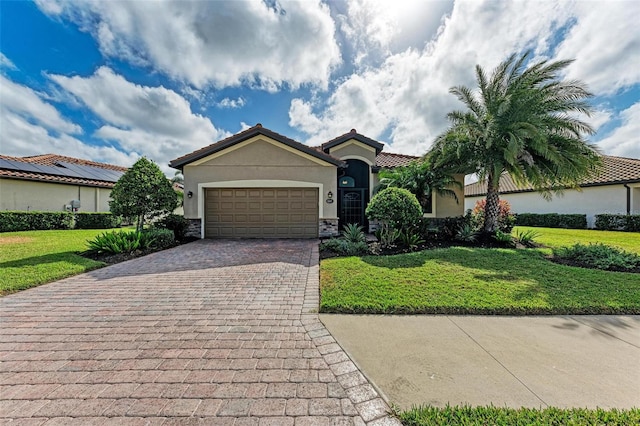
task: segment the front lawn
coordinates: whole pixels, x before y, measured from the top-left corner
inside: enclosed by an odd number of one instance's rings
[[[399,419],[407,426],[448,425],[456,424],[465,425],[568,425],[640,425],[640,409],[636,408],[626,410],[610,409],[612,410],[574,408],[564,409],[551,407],[542,409],[536,409],[524,408],[516,409],[500,407],[478,407],[460,406],[440,408],[426,406],[406,411],[398,414]]]
[[[627,251],[634,252],[640,254],[640,233],[636,232],[602,231],[599,230],[546,228],[528,227],[519,226],[514,228],[513,235],[515,235],[518,231],[533,230],[537,232],[541,235],[535,241],[551,248],[567,247],[579,243],[584,244],[595,243],[600,243],[621,248]]]
[[[500,314],[640,314],[640,278],[639,274],[602,271],[559,265],[545,259],[543,250],[492,249],[453,247],[399,255],[332,258],[323,260],[321,264],[321,311],[338,313],[399,313]]]
[[[95,261],[76,254],[87,249],[86,241],[106,231],[102,230],[52,230],[50,231],[33,231],[0,233],[0,294],[6,294],[42,284],[101,267],[104,263]]]

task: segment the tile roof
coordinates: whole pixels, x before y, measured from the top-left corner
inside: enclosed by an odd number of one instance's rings
[[[612,156],[602,156],[604,166],[599,174],[582,182],[580,186],[584,187],[616,184],[625,183],[633,183],[640,182],[640,159],[636,159]],[[513,181],[510,176],[505,174],[501,176],[500,183],[500,193],[531,192],[535,190],[530,186],[518,187]],[[486,181],[469,184],[465,186],[465,196],[480,196],[486,194]]]
[[[405,166],[412,162],[420,159],[420,157],[413,156],[409,155],[390,153],[380,152],[376,157],[376,166],[384,168],[391,168]]]
[[[113,188],[116,182],[89,178],[68,176],[36,172],[29,170],[20,170],[4,168],[0,168],[0,177],[25,180],[67,184],[75,184],[85,186],[109,188]],[[45,154],[36,156],[18,157],[0,155],[0,159],[8,160],[17,163],[33,164],[52,167],[56,167],[60,163],[68,163],[105,169],[122,173],[126,172],[128,168],[120,166],[53,154]]]
[[[329,153],[330,148],[341,144],[349,140],[354,139],[371,147],[375,149],[377,155],[381,152],[384,146],[383,144],[370,138],[358,133],[355,129],[351,129],[351,131],[322,144],[321,150],[327,153]]]
[[[212,154],[223,150],[238,143],[242,142],[260,134],[268,137],[298,150],[335,165],[340,166],[344,164],[342,160],[324,152],[308,146],[263,127],[260,123],[250,128],[224,139],[182,156],[170,161],[169,166],[178,169],[186,165]]]

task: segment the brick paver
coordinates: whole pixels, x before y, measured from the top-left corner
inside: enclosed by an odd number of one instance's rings
[[[200,241],[0,298],[0,423],[19,424],[171,425],[176,424],[265,425],[398,425],[398,421],[387,414],[389,408],[316,316],[319,302],[318,250],[317,241],[246,241]]]

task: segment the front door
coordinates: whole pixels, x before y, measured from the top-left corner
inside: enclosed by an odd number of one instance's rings
[[[341,231],[345,225],[354,223],[363,227],[366,232],[367,226],[365,212],[366,205],[367,203],[368,189],[362,188],[339,188],[339,202],[340,222],[339,224]]]

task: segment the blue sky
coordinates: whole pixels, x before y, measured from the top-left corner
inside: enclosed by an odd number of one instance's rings
[[[532,50],[536,59],[576,59],[567,69],[566,78],[581,79],[595,95],[592,101],[595,112],[588,120],[598,131],[591,139],[606,154],[640,158],[640,2],[628,1],[407,1],[361,0],[334,2],[268,0],[242,1],[109,1],[0,1],[0,154],[20,156],[56,153],[128,166],[143,155],[154,160],[169,174],[168,161],[258,123],[309,145],[316,145],[356,128],[359,132],[387,144],[385,151],[421,155],[447,126],[446,113],[461,106],[447,90],[454,85],[474,86],[474,65],[491,69],[511,53]]]

